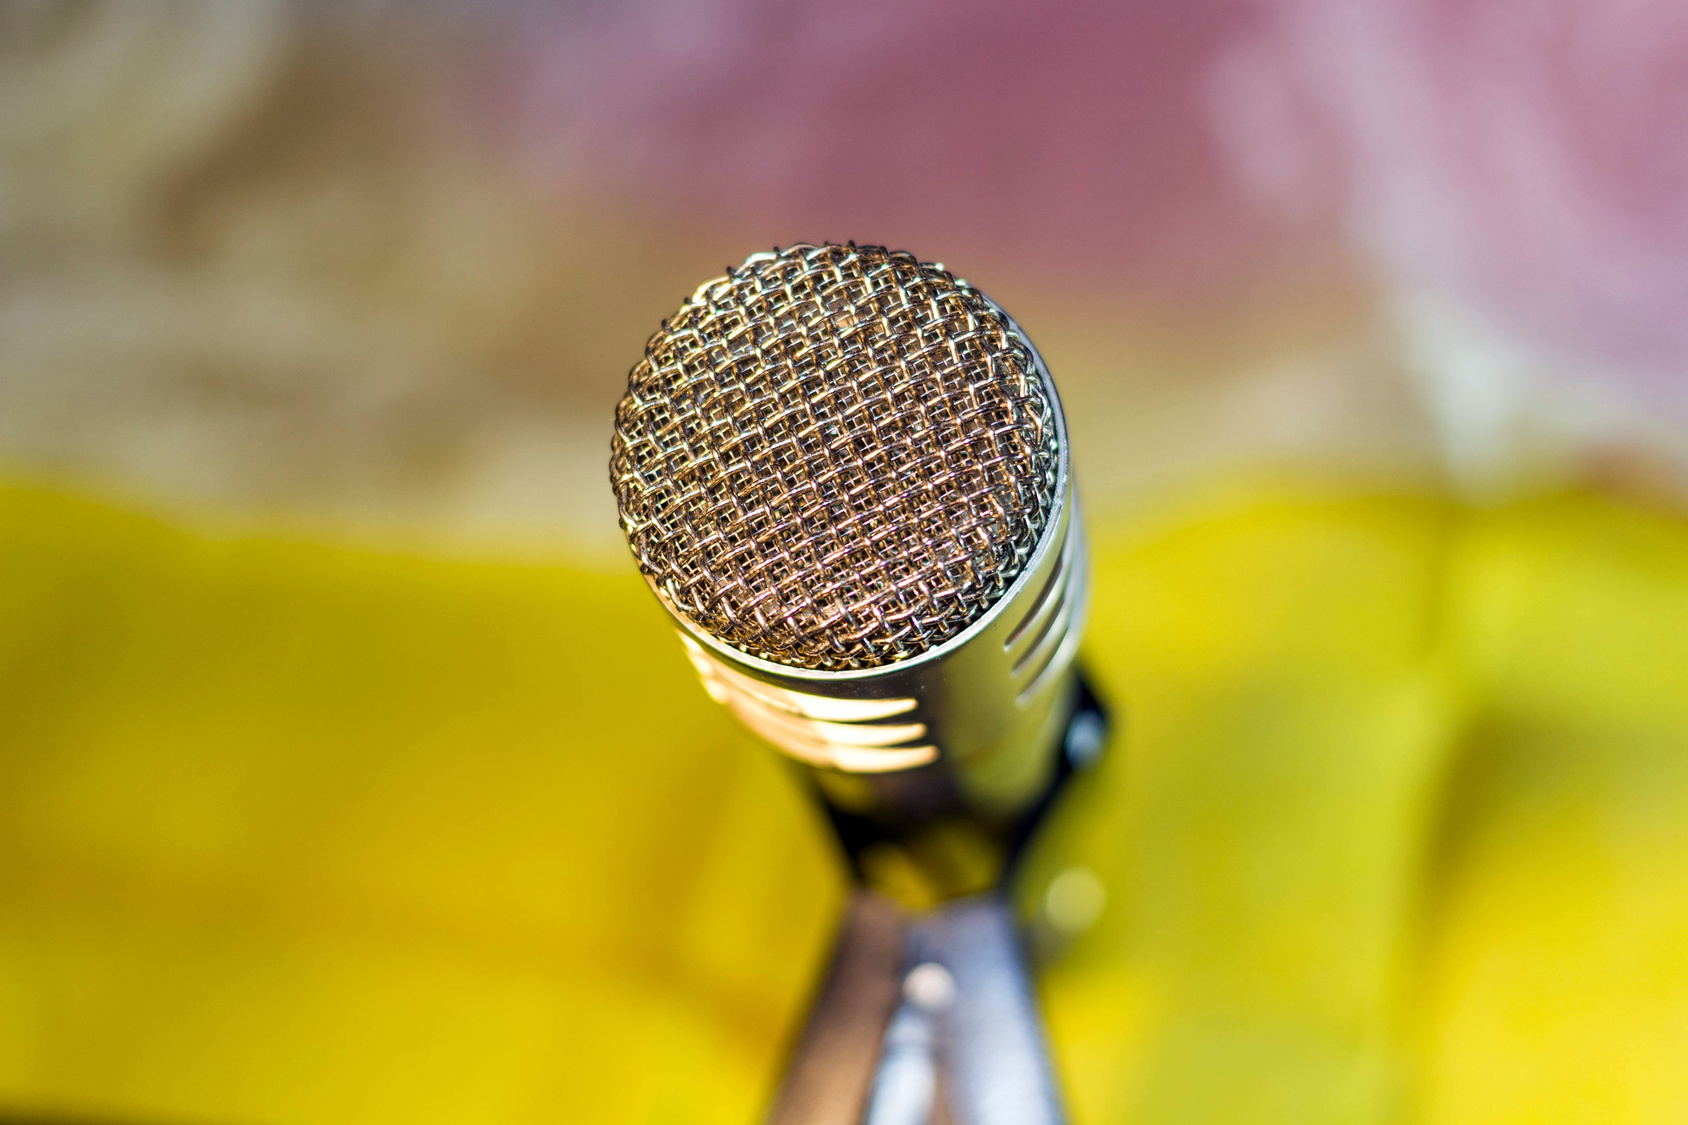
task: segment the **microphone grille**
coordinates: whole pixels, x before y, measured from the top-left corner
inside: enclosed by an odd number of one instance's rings
[[[872,668],[912,657],[959,634],[1000,599],[1029,560],[1054,506],[1058,457],[1056,410],[1025,341],[995,304],[943,268],[882,247],[800,245],[758,256],[699,289],[650,339],[617,409],[610,468],[621,523],[640,568],[672,610],[718,640],[779,664],[825,670]]]

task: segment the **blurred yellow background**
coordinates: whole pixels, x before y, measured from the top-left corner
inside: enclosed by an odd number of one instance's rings
[[[344,1122],[378,1120],[750,1121],[761,1109],[825,948],[846,876],[795,779],[703,696],[636,576],[598,577],[564,565],[451,561],[180,527],[48,490],[12,487],[0,500],[5,741],[0,857],[0,1097],[17,1111],[96,1120]],[[1287,478],[1204,489],[1136,524],[1100,528],[1089,666],[1125,721],[1107,764],[1072,793],[1018,888],[1031,916],[1055,875],[1078,864],[1100,875],[1108,905],[1042,978],[1053,1036],[1078,1121],[1671,1121],[1688,1095],[1688,894],[1688,694],[1688,532],[1677,518],[1574,493],[1486,510],[1399,493],[1343,491]]]

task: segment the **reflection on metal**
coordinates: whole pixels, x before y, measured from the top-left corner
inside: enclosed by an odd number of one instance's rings
[[[754,680],[722,664],[682,631],[680,639],[709,696],[730,708],[751,730],[793,756],[811,764],[860,773],[885,772],[928,764],[938,756],[935,746],[915,743],[928,733],[922,722],[882,722],[914,710],[918,703],[912,698],[870,699],[843,699],[807,694]]]
[[[990,894],[951,902],[912,924],[910,958],[920,963],[904,977],[904,999],[887,1029],[864,1125],[926,1125],[944,1111],[956,1125],[1060,1125],[1065,1119],[1041,1023],[1010,907],[1000,895]],[[935,1094],[941,1087],[945,1104],[937,1106]]]
[[[926,955],[947,967],[955,981],[955,997],[942,1019],[941,1054],[950,1114],[959,1125],[1058,1125],[1065,1120],[1041,1021],[1008,902],[995,894],[962,900],[942,908],[917,928],[917,937]]]
[[[875,1076],[863,1125],[929,1125],[934,1107],[937,1084],[936,1032],[934,1014],[912,1000],[905,1000],[897,1010],[885,1032],[880,1060]]]
[[[939,1087],[938,1035],[941,1016],[954,1002],[956,989],[953,975],[940,963],[925,960],[909,971],[903,980],[903,999],[884,1034],[881,1055],[863,1125],[930,1125],[934,1122]]]
[[[1046,684],[1066,670],[1075,658],[1079,636],[1074,626],[1079,619],[1080,603],[1086,589],[1085,554],[1081,527],[1075,525],[1065,540],[1057,568],[1036,605],[1005,642],[1004,648],[1013,663],[1010,675],[1016,689],[1016,702],[1023,707],[1036,697]]]

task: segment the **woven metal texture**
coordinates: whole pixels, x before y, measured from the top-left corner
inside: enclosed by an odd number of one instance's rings
[[[617,409],[610,470],[623,528],[639,566],[673,609],[712,636],[751,654],[790,666],[834,670],[881,666],[917,655],[960,633],[999,600],[1029,559],[1054,505],[1058,454],[1055,412],[1025,344],[992,303],[941,267],[877,247],[801,245],[759,256],[704,286],[650,339]]]

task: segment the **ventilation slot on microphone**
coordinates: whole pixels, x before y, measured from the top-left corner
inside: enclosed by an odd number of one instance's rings
[[[918,702],[912,698],[866,699],[837,699],[801,693],[757,682],[726,666],[683,632],[679,637],[708,694],[731,710],[749,729],[798,759],[817,765],[858,773],[886,772],[927,764],[937,757],[936,747],[918,742],[928,735],[923,721],[884,722],[915,711]]]
[[[1076,646],[1069,644],[1077,605],[1082,595],[1084,582],[1082,553],[1077,544],[1078,536],[1070,534],[1062,552],[1060,564],[1045,603],[1035,613],[1042,618],[1030,629],[1011,671],[1011,678],[1018,689],[1018,702],[1023,706],[1037,696],[1044,686],[1070,663]],[[1034,618],[1028,617],[1027,625],[1033,624]]]
[[[1034,604],[1005,640],[1003,647],[1012,656],[1018,654],[1015,667],[1017,672],[1026,652],[1037,647],[1064,598],[1072,564],[1073,537],[1069,534],[1064,541],[1060,559]]]

